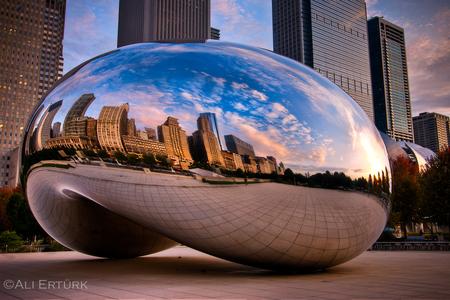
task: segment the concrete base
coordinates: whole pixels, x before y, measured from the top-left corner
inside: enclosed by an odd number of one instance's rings
[[[204,298],[227,299],[356,299],[450,299],[448,284],[450,276],[450,252],[408,251],[367,251],[360,256],[344,264],[322,271],[306,274],[286,274],[254,268],[222,260],[185,247],[180,246],[159,253],[134,259],[114,260],[99,259],[76,252],[61,252],[6,254],[0,255],[0,266],[1,278],[0,299],[106,299],[200,299]]]

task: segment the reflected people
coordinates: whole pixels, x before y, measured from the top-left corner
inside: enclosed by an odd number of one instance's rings
[[[356,102],[337,86],[313,70],[295,61],[263,49],[227,42],[207,41],[203,43],[145,43],[127,46],[95,58],[69,72],[47,93],[29,123],[22,149],[22,175],[31,209],[42,227],[54,238],[69,248],[95,256],[124,258],[150,254],[181,244],[227,260],[268,269],[322,269],[343,263],[362,253],[376,241],[387,221],[391,205],[391,171],[385,145],[373,123]]]

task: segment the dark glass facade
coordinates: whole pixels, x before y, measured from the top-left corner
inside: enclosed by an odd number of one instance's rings
[[[408,77],[404,33],[404,29],[379,17],[374,17],[368,21],[369,43],[373,93],[375,122],[378,129],[397,141],[404,141],[413,142],[413,133],[411,117],[411,108]]]
[[[138,43],[162,40],[205,40],[211,38],[210,15],[210,0],[119,0],[119,7],[118,34],[118,47]]]
[[[349,94],[364,110],[373,120],[373,108],[368,45],[367,35],[366,6],[365,2],[360,0],[330,1],[305,0],[301,1],[285,0],[273,0],[273,35],[275,52],[297,60],[313,68],[336,84]]]

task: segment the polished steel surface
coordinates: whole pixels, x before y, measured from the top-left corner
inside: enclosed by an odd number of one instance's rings
[[[44,229],[58,241],[78,251],[104,257],[127,257],[156,252],[180,243],[210,254],[237,262],[272,269],[321,269],[348,261],[369,248],[382,232],[390,211],[391,172],[386,148],[376,128],[361,108],[341,89],[311,69],[297,62],[262,49],[231,43],[209,41],[189,44],[151,43],[128,46],[95,58],[72,71],[48,93],[30,122],[25,138],[23,156],[26,189],[31,209]],[[198,158],[226,170],[225,159],[233,159],[236,166],[250,172],[270,173],[269,165],[280,175],[286,167],[297,173],[342,172],[353,179],[370,178],[386,187],[383,192],[372,193],[314,188],[269,182],[250,184],[213,185],[178,172],[156,173],[147,169],[128,167],[115,161],[87,161],[79,150],[70,162],[39,154],[60,146],[139,154],[146,152],[168,156],[177,168],[185,168]],[[226,145],[224,135],[237,137],[247,149],[252,149],[257,157],[246,156],[238,163],[241,155],[221,152],[218,145]],[[217,137],[209,129],[209,122],[199,113],[212,113],[222,136]],[[274,157],[274,163],[268,163],[266,157]],[[39,164],[31,159],[41,157]]]

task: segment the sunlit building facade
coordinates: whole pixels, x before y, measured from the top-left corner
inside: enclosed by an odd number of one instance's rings
[[[184,39],[205,40],[211,38],[211,33],[210,0],[119,0],[119,7],[118,36],[118,47],[138,43],[162,40],[175,40]]]
[[[400,27],[379,17],[375,17],[368,20],[368,25],[370,56],[373,94],[375,123],[378,129],[383,132],[396,141],[401,141],[414,142],[413,129],[411,117],[411,108],[406,56],[405,37],[403,28]]]
[[[17,184],[16,172],[10,172],[12,168],[17,168],[11,156],[11,152],[19,146],[25,130],[26,123],[44,93],[63,75],[63,44],[66,0],[54,1],[47,0],[41,1],[27,0],[17,1],[1,0],[1,13],[0,18],[1,38],[0,80],[1,84],[0,140],[1,144],[0,186],[13,186]]]
[[[166,151],[168,156],[174,156],[185,159],[191,161],[192,159],[189,148],[187,140],[186,131],[182,130],[178,122],[178,119],[169,116],[164,124],[157,127],[159,141],[165,144]]]
[[[272,0],[273,16],[273,36],[274,52],[292,58],[309,66],[339,86],[357,102],[373,121],[373,109],[367,31],[366,5],[364,0],[341,0],[331,1],[309,0]]]
[[[197,160],[201,162],[219,166],[223,167],[225,164],[216,136],[210,128],[210,124],[207,118],[201,115],[197,120],[197,124],[198,130],[193,133],[193,139],[189,139],[194,143],[195,147]]]
[[[80,133],[86,130],[84,126],[87,119],[83,116],[90,105],[95,99],[94,94],[85,94],[78,98],[77,100],[70,109],[65,118],[63,126],[64,136],[76,136],[83,135]],[[79,128],[83,126],[84,128]]]
[[[102,149],[107,151],[111,153],[117,151],[125,152],[121,137],[127,133],[127,126],[128,124],[127,119],[129,108],[129,104],[127,103],[120,106],[103,106],[98,118],[97,123],[97,135],[99,144]]]

